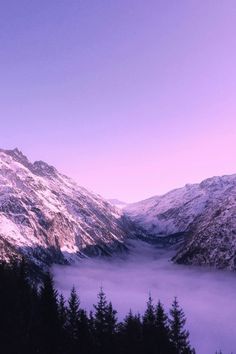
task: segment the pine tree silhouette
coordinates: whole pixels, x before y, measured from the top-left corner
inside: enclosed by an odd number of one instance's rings
[[[71,353],[77,353],[78,344],[79,338],[78,328],[79,324],[79,310],[80,302],[74,286],[73,286],[68,302],[67,323],[67,332],[69,337],[70,343],[70,347]]]
[[[79,311],[78,322],[78,347],[79,351],[77,351],[81,354],[88,354],[93,353],[93,349],[92,332],[92,328],[90,328],[90,320],[87,315],[86,311],[84,309],[80,309]]]
[[[58,311],[58,315],[59,321],[61,328],[65,328],[66,327],[67,319],[67,309],[65,300],[63,295],[62,294],[59,296]]]
[[[58,316],[60,328],[60,342],[61,344],[59,353],[64,354],[67,346],[68,340],[67,331],[66,333],[67,317],[67,309],[65,300],[62,294],[61,294],[59,298],[58,309]]]
[[[131,310],[121,323],[117,324],[117,314],[113,307],[111,302],[107,302],[106,296],[102,288],[98,295],[98,303],[94,305],[95,313],[90,312],[89,317],[85,310],[81,308],[78,296],[74,286],[67,303],[62,295],[58,298],[58,294],[54,287],[53,280],[50,274],[45,275],[39,291],[36,286],[29,282],[27,265],[24,261],[20,264],[0,264],[0,328],[1,352],[5,354],[149,354],[195,354],[189,343],[189,333],[185,329],[185,316],[183,311],[180,307],[176,298],[173,302],[169,320],[160,301],[155,307],[150,295],[142,321],[140,315],[133,315]]]
[[[40,339],[39,346],[42,353],[46,354],[50,354],[59,351],[59,338],[60,331],[58,313],[57,292],[54,287],[52,276],[48,273],[45,277],[40,291],[40,295],[39,299],[40,303],[40,321],[41,319],[40,328]]]
[[[185,328],[186,319],[183,311],[180,307],[176,297],[175,296],[170,313],[171,317],[169,323],[170,321],[170,340],[173,346],[176,353],[179,354],[190,354],[194,353],[194,350],[190,348],[189,337],[189,333]]]
[[[97,349],[97,353],[102,354],[110,353],[111,347],[114,343],[113,341],[115,334],[117,322],[116,316],[116,312],[113,308],[111,303],[108,304],[105,293],[101,287],[98,297],[98,303],[94,306],[95,310],[94,319],[94,326],[96,342]]]
[[[168,317],[164,310],[164,308],[160,301],[159,300],[155,310],[155,319],[156,331],[157,349],[157,353],[160,354],[166,354],[173,353],[173,349],[169,339],[170,333],[168,319]]]
[[[157,349],[156,334],[156,324],[155,309],[153,304],[153,300],[150,293],[147,303],[147,305],[143,318],[143,348],[145,352],[145,353],[150,354],[156,353]]]
[[[142,349],[143,338],[142,335],[142,324],[140,315],[133,315],[132,311],[130,310],[127,316],[125,317],[124,322],[120,324],[119,329],[120,327],[121,345],[122,353],[129,354],[140,354],[143,352]]]

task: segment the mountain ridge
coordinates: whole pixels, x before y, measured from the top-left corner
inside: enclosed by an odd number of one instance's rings
[[[42,161],[36,161],[32,164],[18,149],[10,150],[0,149],[0,241],[1,245],[0,254],[1,259],[7,259],[12,256],[17,257],[26,256],[35,264],[43,267],[53,263],[55,258],[59,263],[69,263],[89,254],[108,254],[126,247],[125,243],[126,237],[133,237],[135,230],[134,225],[117,209],[100,196],[81,187],[68,177],[59,173],[56,168]]]
[[[216,176],[206,179],[200,183],[188,184],[181,188],[175,189],[161,196],[155,196],[134,204],[128,204],[118,201],[122,205],[118,208],[111,204],[117,204],[117,200],[108,201],[96,194],[80,186],[68,177],[58,172],[56,168],[43,161],[30,162],[26,156],[17,149],[7,150],[0,149],[0,259],[6,260],[26,256],[35,265],[39,267],[47,267],[54,263],[74,263],[82,257],[102,254],[107,255],[127,249],[126,241],[130,238],[138,238],[164,247],[173,244],[179,245],[179,249],[173,260],[178,263],[201,265],[208,265],[219,268],[236,270],[236,174],[220,176]]]
[[[129,205],[124,209],[124,213],[150,236],[158,238],[165,237],[171,235],[181,235],[185,234],[185,243],[174,258],[177,263],[181,263],[199,265],[208,265],[219,268],[236,269],[236,174],[231,175],[217,176],[205,180],[198,184],[188,184],[181,188],[170,191],[162,196],[152,197],[143,201]]]

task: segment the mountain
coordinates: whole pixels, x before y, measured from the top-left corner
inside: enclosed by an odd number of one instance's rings
[[[109,254],[124,249],[127,237],[132,237],[135,232],[135,227],[120,211],[101,197],[79,186],[69,178],[61,174],[53,167],[42,161],[30,162],[18,149],[6,150],[0,149],[0,258],[6,260],[26,256],[36,267],[45,267],[53,263],[71,263],[82,257],[92,254]]]
[[[126,249],[126,240],[131,237],[141,237],[147,241],[156,242],[164,246],[174,243],[180,245],[174,260],[179,263],[214,266],[220,268],[236,269],[236,175],[210,178],[198,184],[188,185],[182,188],[174,190],[162,196],[158,196],[133,204],[126,205],[116,200],[107,201],[101,197],[79,186],[69,178],[60,173],[53,167],[42,161],[30,162],[18,149],[10,150],[0,150],[0,259],[7,260],[18,258],[25,256],[35,267],[45,269],[53,263],[59,263],[63,264],[75,262],[82,257],[101,254],[108,255]],[[120,205],[119,209],[111,204]]]
[[[178,263],[213,266],[219,268],[236,269],[236,175],[215,177],[204,180],[201,184],[186,185],[185,187],[171,191],[163,196],[158,196],[133,204],[129,205],[124,209],[124,213],[133,220],[136,224],[144,229],[149,237],[155,238],[159,240],[165,240],[166,236],[168,240],[181,241],[185,240],[174,259]]]
[[[117,199],[108,199],[108,202],[116,207],[120,209],[123,209],[126,205],[127,207],[128,203],[121,201]]]

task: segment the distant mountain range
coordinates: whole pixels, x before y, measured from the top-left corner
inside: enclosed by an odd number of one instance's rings
[[[163,196],[158,196],[133,204],[129,205],[124,209],[124,213],[138,226],[143,228],[148,238],[164,239],[168,236],[169,239],[182,240],[182,245],[174,259],[178,263],[213,266],[219,268],[236,269],[236,175],[215,177],[204,180],[199,184],[186,185],[185,187],[171,191]]]
[[[165,247],[175,244],[179,247],[173,260],[178,263],[213,266],[219,268],[236,269],[236,175],[210,178],[199,184],[187,185],[182,188],[174,190],[162,196],[158,196],[133,204],[128,204],[115,199],[107,201],[101,197],[77,185],[74,181],[58,172],[55,168],[42,161],[30,162],[18,149],[10,150],[0,149],[0,259],[9,260],[24,256],[36,267],[44,269],[54,263],[66,264],[75,262],[81,258],[93,255],[111,255],[117,252],[127,250],[127,239],[132,238],[138,238]]]

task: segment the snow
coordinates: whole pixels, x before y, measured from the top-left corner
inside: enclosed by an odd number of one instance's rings
[[[65,259],[70,258],[89,246],[108,244],[119,242],[123,243],[127,235],[127,231],[120,221],[122,213],[101,197],[79,186],[69,178],[61,174],[53,167],[41,161],[31,164],[25,156],[17,150],[9,151],[0,150],[0,216],[1,224],[0,233],[2,237],[10,243],[12,247],[18,249],[39,246],[47,250],[49,246],[60,250],[65,255]]]
[[[147,236],[162,236],[183,232],[189,234],[189,242],[176,256],[177,261],[194,264],[206,264],[236,269],[236,175],[210,178],[199,184],[187,185],[182,188],[174,190],[162,196],[158,196],[133,204],[118,208],[110,202],[78,185],[71,179],[61,174],[53,167],[41,161],[31,164],[28,160],[19,150],[5,151],[0,149],[0,232],[1,240],[5,240],[6,253],[9,245],[18,252],[31,252],[38,247],[46,252],[48,257],[50,248],[56,249],[61,260],[76,260],[78,256],[85,253],[86,249],[99,246],[99,252],[104,247],[112,253],[116,244],[122,245],[128,237],[135,233],[134,228],[142,227]],[[41,259],[40,251],[39,256],[31,255],[36,263],[40,263]],[[122,215],[129,217],[126,224]]]
[[[175,259],[180,262],[194,264],[204,264],[211,265],[222,268],[236,269],[236,174],[229,176],[215,177],[207,179],[199,184],[187,185],[182,188],[174,190],[162,196],[153,197],[149,199],[127,206],[124,210],[125,214],[146,231],[150,235],[158,237],[178,233],[184,233],[188,236],[187,243],[178,254]]]

